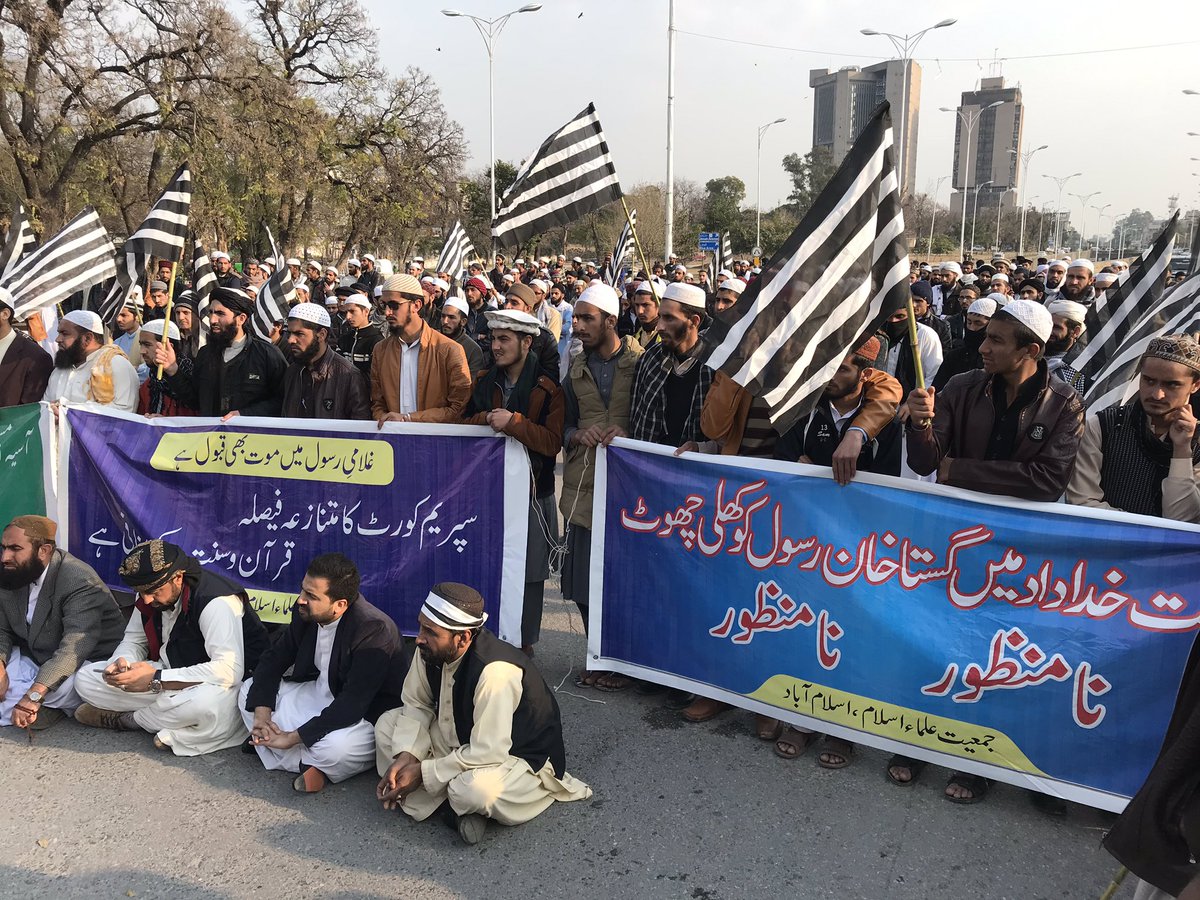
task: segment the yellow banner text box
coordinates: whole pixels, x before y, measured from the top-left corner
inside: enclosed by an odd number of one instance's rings
[[[871,734],[969,759],[992,764],[1033,775],[1045,776],[1027,757],[1011,738],[997,730],[962,721],[925,713],[784,675],[775,675],[766,680],[757,690],[747,696],[775,706]]]
[[[255,610],[263,622],[285,624],[290,622],[292,611],[297,599],[298,594],[268,591],[248,588],[247,593],[250,599],[250,604]]]
[[[171,432],[162,436],[151,458],[151,465],[155,470],[242,476],[259,476],[314,481],[377,485],[391,484],[394,477],[394,450],[388,441],[368,438],[336,438],[309,436],[301,434],[257,434],[233,432],[209,432],[193,433]]]

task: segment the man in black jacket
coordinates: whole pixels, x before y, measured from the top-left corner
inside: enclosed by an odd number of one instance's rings
[[[245,328],[253,309],[252,301],[240,290],[218,287],[210,295],[209,317],[210,333],[207,344],[198,351],[191,372],[179,368],[174,350],[169,341],[159,344],[155,359],[148,361],[151,365],[163,365],[166,382],[181,404],[196,411],[201,416],[220,416],[227,419],[237,415],[262,416],[279,416],[282,402],[283,374],[288,365],[278,348],[250,334]]]
[[[338,354],[329,346],[330,316],[326,310],[313,303],[300,303],[288,312],[286,347],[292,361],[284,373],[282,415],[291,418],[349,419],[366,420],[371,418],[367,383],[350,361]]]
[[[482,628],[487,619],[481,594],[462,583],[435,584],[421,609],[416,643],[421,657],[413,660],[403,686],[403,706],[384,713],[376,724],[377,769],[382,777],[375,793],[386,809],[397,808],[420,822],[439,810],[467,844],[478,843],[490,817],[510,826],[531,820],[555,802],[590,798],[592,789],[566,772],[560,712],[552,692],[529,658]]]
[[[297,792],[310,793],[322,790],[328,780],[337,783],[369,769],[375,757],[374,723],[381,713],[398,705],[408,664],[408,653],[393,621],[359,594],[360,576],[355,564],[340,552],[320,555],[309,564],[290,623],[259,662],[254,678],[245,681],[241,696],[242,717],[251,733],[251,741],[266,769],[299,772],[292,785]]]
[[[344,300],[345,323],[337,342],[337,352],[351,362],[363,376],[364,380],[369,383],[372,350],[383,338],[383,333],[379,326],[371,322],[372,303],[364,293],[353,293]]]

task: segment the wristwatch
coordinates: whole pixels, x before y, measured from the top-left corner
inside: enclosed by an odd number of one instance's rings
[[[157,669],[154,673],[151,681],[148,687],[149,692],[157,694],[162,692],[163,688],[161,677],[161,669]]]
[[[34,703],[41,704],[44,698],[44,694],[40,691],[34,690],[30,690],[27,694],[28,699]]]

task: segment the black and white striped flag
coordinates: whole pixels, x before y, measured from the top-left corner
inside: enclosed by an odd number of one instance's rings
[[[194,240],[193,257],[192,290],[196,297],[197,307],[196,314],[199,346],[203,346],[207,340],[208,328],[209,299],[213,290],[217,285],[217,279],[208,256],[199,240]]]
[[[94,285],[113,277],[116,273],[115,249],[95,209],[88,206],[56,235],[37,250],[21,259],[0,282],[13,296],[16,319],[20,321],[46,307],[62,302],[78,291],[85,291]]]
[[[256,295],[253,314],[249,323],[254,334],[261,339],[270,341],[270,333],[275,323],[286,320],[287,312],[296,300],[295,286],[285,259],[280,254],[269,228],[267,230],[275,265],[271,275],[263,284]]]
[[[1153,243],[1133,263],[1117,285],[1106,292],[1105,303],[1089,309],[1085,323],[1089,342],[1084,346],[1077,345],[1064,361],[1084,375],[1095,389],[1100,374],[1116,356],[1118,351],[1135,332],[1140,324],[1155,308],[1163,298],[1164,276],[1169,266],[1178,224],[1177,212]]]
[[[454,279],[459,280],[467,261],[477,254],[461,222],[456,220],[438,257],[438,271],[446,272]]]
[[[631,209],[627,220],[616,243],[608,269],[603,273],[605,282],[610,285],[617,285],[625,257],[633,250],[633,229],[636,225],[637,209]]]
[[[724,232],[722,240],[721,259],[719,268],[732,270],[734,260],[731,245],[731,237],[729,232]]]
[[[36,238],[23,204],[17,204],[10,221],[4,245],[0,253],[0,281],[7,277],[21,259],[36,248]]]
[[[567,226],[584,215],[620,198],[622,194],[614,164],[593,104],[589,103],[588,107],[548,138],[518,172],[516,179],[504,195],[492,226],[492,236],[502,246],[518,246],[534,236],[556,226]]]
[[[904,226],[896,173],[889,105],[885,102],[878,107],[832,178],[786,243],[766,265],[760,278],[752,282],[725,319],[715,319],[707,334],[713,349],[707,363],[766,401],[773,426],[781,434],[811,411],[844,358],[863,343],[888,317],[907,303],[909,262],[903,238]]]
[[[125,242],[116,281],[96,311],[104,323],[111,324],[121,309],[130,289],[135,285],[141,286],[153,256],[175,262],[180,258],[186,243],[188,218],[192,192],[191,172],[188,163],[184,162],[170,179],[163,193],[151,208],[142,224]]]

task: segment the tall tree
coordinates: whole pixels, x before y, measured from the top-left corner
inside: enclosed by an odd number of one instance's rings
[[[782,161],[782,166],[792,180],[793,188],[788,199],[801,216],[809,210],[816,198],[839,168],[834,164],[832,154],[826,147],[815,147],[803,156],[794,153],[786,155]]]

